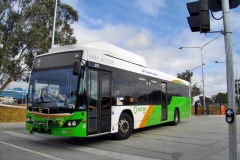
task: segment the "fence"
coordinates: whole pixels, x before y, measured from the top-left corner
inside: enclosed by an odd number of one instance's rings
[[[219,106],[215,107],[217,106],[211,107],[206,107],[206,115],[225,115],[225,113],[227,106],[223,105]],[[200,115],[204,115],[204,109],[203,107],[199,107],[200,109]],[[192,113],[190,114],[195,115],[195,106],[192,106]],[[238,106],[237,109],[238,111]]]

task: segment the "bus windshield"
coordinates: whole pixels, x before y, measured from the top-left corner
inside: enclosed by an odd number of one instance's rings
[[[31,76],[29,89],[28,96],[28,108],[31,107],[59,107],[68,109],[73,110],[75,109],[76,96],[75,93],[77,89],[78,76],[72,74],[72,68],[62,68],[60,69],[56,69],[37,71],[33,72]]]

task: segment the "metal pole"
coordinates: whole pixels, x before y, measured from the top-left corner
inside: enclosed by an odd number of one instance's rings
[[[203,90],[203,103],[204,111],[204,115],[206,115],[206,109],[205,100],[205,96],[204,83],[204,77],[203,64],[203,58],[202,49],[201,47],[201,52],[202,66],[202,76]]]
[[[192,105],[192,102],[191,97],[192,99],[191,90],[191,75],[192,71],[204,65],[203,63],[202,65],[195,68],[191,70],[190,71],[189,75],[190,73],[190,84],[189,88],[190,100],[190,105]],[[192,113],[192,112],[193,111],[189,112]]]
[[[24,95],[22,91],[22,93],[22,105],[23,103],[23,97]]]
[[[204,115],[206,115],[206,111],[205,98],[205,92],[204,88],[205,86],[204,81],[204,77],[203,64],[204,66],[203,61],[203,55],[202,51],[204,47],[221,36],[222,36],[222,34],[218,36],[205,44],[201,47],[181,47],[178,49],[189,48],[197,48],[201,49],[201,53],[202,67],[202,75],[203,89],[203,103],[204,111]]]
[[[205,88],[204,79],[203,62],[203,55],[202,51],[205,46],[207,45],[221,36],[223,35],[220,35],[218,36],[207,43],[205,44],[200,48],[201,50],[202,65],[202,74],[203,88],[203,103],[204,111],[204,115],[206,115],[206,108],[205,97],[205,93],[204,86]]]
[[[234,87],[235,89],[234,82],[234,78],[233,63],[232,44],[232,35],[231,26],[229,5],[229,1],[225,0],[222,0],[223,20],[224,26],[224,30],[225,36],[224,34],[225,42],[226,62],[227,85],[228,99],[228,108],[231,108],[234,112],[234,119],[233,123],[229,123],[228,125],[229,131],[229,160],[237,160],[237,147],[236,128],[236,113],[235,96]]]
[[[236,64],[235,62],[236,73],[236,77],[237,83],[236,81],[237,85],[237,100],[238,104],[237,102],[238,109],[236,113],[238,112],[238,115],[240,110],[239,109],[239,95],[238,82],[237,69]]]
[[[54,45],[55,31],[55,24],[56,18],[57,4],[57,0],[55,0],[55,5],[54,18],[53,24],[52,37],[52,43],[51,47],[52,49]]]

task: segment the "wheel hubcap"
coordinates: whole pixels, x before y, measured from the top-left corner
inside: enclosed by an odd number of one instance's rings
[[[127,133],[129,129],[129,122],[127,120],[123,119],[121,121],[120,119],[119,126],[119,130],[123,133]]]

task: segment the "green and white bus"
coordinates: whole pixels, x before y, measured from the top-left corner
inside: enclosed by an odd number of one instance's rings
[[[77,44],[50,49],[48,53],[37,56],[36,55],[32,69],[27,98],[26,130],[32,133],[39,133],[59,136],[78,137],[86,138],[103,135],[111,134],[118,139],[127,139],[131,134],[133,129],[137,129],[164,123],[171,123],[176,126],[181,119],[186,118],[190,116],[190,107],[189,84],[188,82],[171,75],[155,70],[147,68],[144,58],[105,42],[100,41]]]

